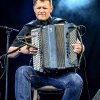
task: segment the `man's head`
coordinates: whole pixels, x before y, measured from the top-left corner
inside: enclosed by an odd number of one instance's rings
[[[45,21],[50,17],[50,13],[52,12],[53,8],[52,4],[52,0],[34,0],[33,4],[34,2],[33,6],[34,4],[33,8],[36,16],[38,20]]]

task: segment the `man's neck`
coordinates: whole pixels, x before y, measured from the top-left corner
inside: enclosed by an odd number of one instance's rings
[[[44,21],[40,21],[40,24],[43,25],[47,25],[48,24],[48,20]]]
[[[38,20],[41,25],[47,25],[51,23],[51,17],[50,17],[46,20]]]

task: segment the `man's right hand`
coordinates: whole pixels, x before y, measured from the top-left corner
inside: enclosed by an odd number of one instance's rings
[[[32,54],[33,55],[37,53],[38,51],[38,49],[33,47],[30,47],[26,45],[20,48],[20,49],[15,52],[12,53],[7,56],[10,58],[16,58],[19,54],[23,53],[21,54]],[[8,53],[13,51],[17,49],[19,47],[10,47],[8,51]]]
[[[26,44],[25,46],[21,47],[19,51],[20,53],[27,54],[36,54],[38,50],[37,48],[27,46]]]

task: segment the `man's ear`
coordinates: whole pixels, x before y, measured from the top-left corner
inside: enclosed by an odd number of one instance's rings
[[[53,6],[51,4],[51,14],[53,10]]]
[[[33,10],[35,13],[35,7],[33,5]]]

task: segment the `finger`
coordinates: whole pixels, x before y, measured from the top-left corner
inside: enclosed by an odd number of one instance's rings
[[[81,44],[79,43],[74,43],[76,44],[72,44],[72,46],[77,46],[81,47]]]
[[[79,53],[81,52],[81,48],[76,48],[75,47],[74,52]]]
[[[29,53],[31,54],[35,54],[39,51],[37,50],[33,49],[35,50],[30,50]]]
[[[74,50],[74,52],[79,54],[80,52],[80,50]]]
[[[30,51],[37,50],[39,49],[37,48],[30,47],[29,49]]]

